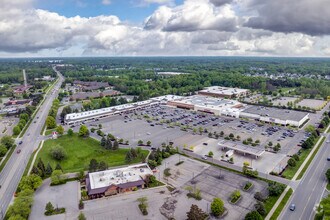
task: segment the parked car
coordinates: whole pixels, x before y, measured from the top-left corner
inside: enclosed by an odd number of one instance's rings
[[[328,158],[327,156],[327,161],[330,161],[330,155]]]
[[[18,154],[22,151],[21,150],[22,149],[17,150],[17,154]]]
[[[20,145],[24,142],[22,141],[20,141],[19,144]]]

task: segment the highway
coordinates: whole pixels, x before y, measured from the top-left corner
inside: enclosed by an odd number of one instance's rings
[[[0,219],[3,219],[7,209],[11,201],[16,190],[20,180],[24,172],[26,166],[33,151],[37,148],[39,143],[42,138],[40,134],[46,119],[49,111],[52,105],[53,100],[57,97],[59,89],[61,85],[64,80],[63,76],[57,71],[54,65],[53,69],[57,74],[59,78],[58,82],[56,84],[46,95],[44,103],[41,105],[33,121],[28,128],[22,138],[17,138],[16,141],[17,146],[15,150],[6,164],[4,168],[0,174],[0,183],[1,187],[0,192]],[[20,141],[24,142],[20,145],[18,144],[19,140]],[[20,149],[21,151],[18,155],[17,150]]]
[[[318,204],[325,189],[327,182],[325,175],[326,170],[330,167],[330,161],[327,161],[327,159],[330,155],[330,143],[326,143],[329,139],[329,135],[325,134],[326,139],[307,170],[303,178],[294,192],[293,195],[289,201],[279,217],[279,219],[288,220],[310,220],[314,219],[314,208],[316,204]],[[295,211],[290,211],[289,207],[293,202],[296,206]]]

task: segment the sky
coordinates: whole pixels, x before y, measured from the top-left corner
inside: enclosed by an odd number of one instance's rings
[[[0,57],[48,57],[113,56],[278,56],[311,57],[330,57],[330,7],[329,0],[199,0],[0,0]]]

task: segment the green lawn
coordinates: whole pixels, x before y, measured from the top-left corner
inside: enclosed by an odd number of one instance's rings
[[[316,147],[316,149],[313,153],[309,160],[308,161],[305,165],[305,166],[299,174],[297,178],[297,180],[300,180],[303,176],[310,164],[319,150],[319,149],[325,140],[325,137],[320,137],[322,138],[320,142]]]
[[[75,134],[72,136],[65,135],[55,140],[51,139],[44,142],[44,146],[40,151],[36,159],[35,166],[40,156],[46,166],[48,162],[55,168],[57,161],[51,158],[50,153],[50,149],[54,146],[62,146],[65,150],[67,154],[67,158],[59,163],[65,173],[76,172],[83,170],[87,170],[89,163],[91,159],[95,159],[99,162],[104,160],[108,165],[109,167],[125,165],[126,163],[125,159],[128,149],[121,148],[116,151],[106,150],[101,147],[98,141],[92,138],[82,138],[77,136],[79,135]],[[131,163],[138,163],[141,161],[138,157]],[[143,154],[146,156],[149,152],[146,150],[142,150]]]
[[[280,196],[280,195],[278,196],[269,196],[264,203],[264,207],[265,207],[267,213],[271,212],[270,211],[273,207],[277,201]]]
[[[287,203],[293,192],[294,191],[290,188],[287,192],[285,196],[284,195],[283,199],[278,206],[273,214],[270,218],[270,220],[276,220],[280,214]]]
[[[311,149],[302,149],[302,152],[300,156],[298,157],[300,158],[299,161],[296,162],[296,166],[294,167],[287,167],[287,168],[282,174],[284,177],[291,180],[299,169],[302,164],[305,160],[313,148],[309,148]],[[310,159],[313,159],[318,150],[318,148],[322,145],[320,144],[317,146],[314,145],[313,147],[317,147],[317,148],[314,152]],[[305,170],[303,170],[301,175],[299,175],[298,179],[300,179]],[[309,165],[309,164],[311,161],[306,164],[307,165]],[[315,143],[318,141],[317,139]],[[305,168],[307,169],[308,166]],[[321,142],[322,144],[322,141]]]

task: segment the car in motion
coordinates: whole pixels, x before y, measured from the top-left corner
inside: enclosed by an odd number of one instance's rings
[[[296,207],[295,204],[292,203],[290,206],[290,210],[293,211],[294,211]]]
[[[23,142],[24,141],[19,141],[19,145],[21,145]]]
[[[18,149],[17,152],[18,155],[21,151],[21,149]]]

